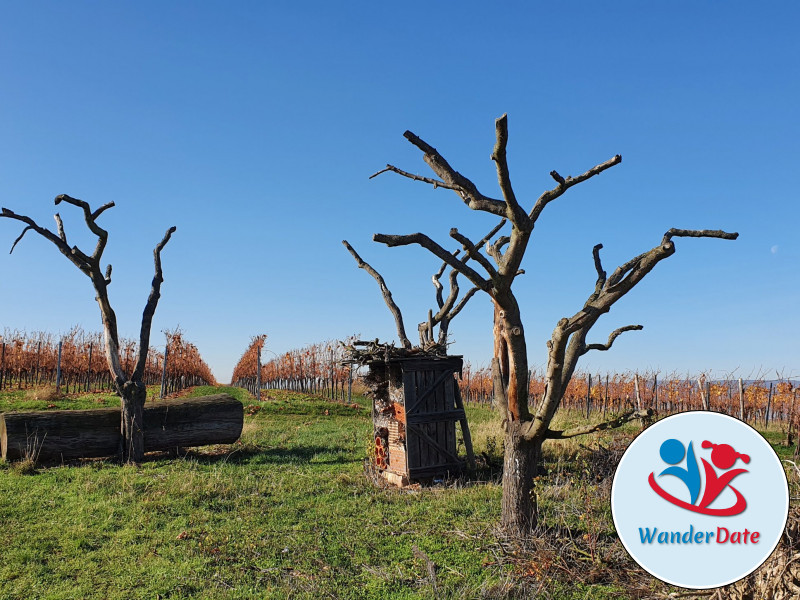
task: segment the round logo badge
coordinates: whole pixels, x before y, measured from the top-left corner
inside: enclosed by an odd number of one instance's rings
[[[670,584],[691,589],[708,589],[730,584],[754,571],[769,557],[779,542],[788,517],[789,497],[787,480],[781,462],[768,442],[754,429],[735,418],[714,412],[693,411],[673,415],[655,423],[640,434],[628,447],[616,469],[611,496],[612,513],[618,535],[631,557],[650,574]]]

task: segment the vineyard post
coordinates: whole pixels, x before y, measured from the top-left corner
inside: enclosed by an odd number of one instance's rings
[[[637,411],[641,411],[641,398],[640,394],[639,381],[638,372],[636,372],[634,378],[635,395],[636,401],[636,407]]]
[[[160,398],[163,399],[165,395],[166,385],[166,380],[167,366],[169,350],[169,341],[167,337],[167,345],[165,346],[165,350],[163,360],[161,381]]]
[[[653,393],[653,402],[655,410],[659,410],[658,397],[658,385],[657,374],[658,373],[654,374]]]
[[[732,414],[733,410],[732,389],[731,380],[726,381],[728,393],[728,414]]]
[[[62,347],[63,341],[59,341],[58,348],[57,370],[56,379],[56,393],[58,394],[60,393],[61,375],[61,369]]]
[[[349,365],[348,388],[348,403],[352,403],[352,394],[353,372],[353,367],[351,362]]]
[[[609,376],[607,372],[605,383],[605,391],[603,405],[603,420],[606,416],[606,412],[609,398]]]
[[[797,390],[796,388],[792,390],[792,400],[791,400],[788,418],[787,433],[786,445],[791,446],[793,442],[792,430],[795,401],[796,401]]]
[[[586,403],[586,419],[589,420],[590,404],[591,391],[592,381],[592,377],[590,373],[588,376],[587,390]]]
[[[0,390],[2,390],[4,386],[5,372],[5,361],[6,345],[4,341],[2,344],[2,354],[0,360]]]
[[[41,341],[39,341],[37,347],[36,365],[35,370],[35,380],[37,386],[40,381],[40,363],[41,345]]]
[[[770,382],[768,396],[768,400],[765,411],[764,420],[764,426],[767,427],[769,420],[769,416],[771,403],[773,392],[773,382]]]
[[[89,347],[88,362],[87,375],[85,391],[89,391],[91,375],[91,365],[93,348],[93,344],[91,341]]]
[[[256,391],[257,401],[261,402],[261,346],[257,344],[257,349],[256,356],[257,360],[256,379]]]
[[[742,379],[738,377],[739,399],[739,407],[740,405],[739,417],[741,421],[745,422],[745,409],[744,388]]]
[[[330,350],[330,399],[333,400],[335,396],[335,390],[334,367],[334,352],[332,347]]]

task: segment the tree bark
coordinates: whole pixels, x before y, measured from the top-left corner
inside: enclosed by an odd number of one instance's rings
[[[111,456],[118,453],[121,442],[121,407],[89,410],[56,410],[0,414],[0,450],[4,459],[13,460],[27,457],[54,460]],[[199,398],[162,401],[146,405],[142,412],[144,452],[166,450],[183,447],[234,443],[241,434],[243,423],[243,407],[241,402],[226,394],[219,394]]]
[[[534,487],[534,478],[538,472],[541,456],[542,440],[537,438],[530,440],[525,439],[522,424],[508,422],[505,437],[501,523],[504,529],[509,533],[516,536],[527,536],[536,524],[538,507]]]
[[[144,405],[146,398],[146,386],[140,382],[127,381],[120,388],[121,401],[120,450],[120,460],[124,463],[140,463],[144,456]]]

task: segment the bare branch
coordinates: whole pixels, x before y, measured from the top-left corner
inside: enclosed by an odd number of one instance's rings
[[[54,218],[57,224],[57,229],[59,237],[66,245],[67,242],[66,236],[65,234],[62,220],[59,213],[54,214]]]
[[[380,287],[384,300],[393,316],[395,321],[399,339],[404,348],[410,349],[413,346],[407,337],[405,330],[401,311],[393,299],[392,295],[383,278],[373,267],[364,261],[347,241],[343,240],[343,244],[354,258],[360,268],[365,270],[376,280]]]
[[[587,301],[585,307],[595,300],[599,296],[606,281],[606,273],[603,269],[599,251],[603,248],[603,244],[596,244],[593,249],[593,256],[595,268],[598,276],[596,282],[594,291]]]
[[[529,215],[532,222],[535,223],[543,210],[548,203],[561,196],[567,189],[592,177],[620,163],[622,159],[621,155],[617,155],[605,162],[597,165],[581,175],[574,177],[569,176],[566,178],[561,177],[556,171],[551,171],[551,176],[558,182],[558,186],[551,190],[544,192],[537,200]]]
[[[496,119],[496,143],[491,158],[496,164],[498,180],[501,189],[507,206],[507,214],[516,227],[524,230],[531,226],[530,220],[519,204],[512,188],[506,153],[508,137],[507,114],[503,114],[500,118]]]
[[[596,271],[598,275],[598,281],[602,281],[604,284],[606,277],[606,273],[603,269],[602,264],[600,257],[599,251],[603,248],[603,244],[596,244],[593,249],[593,257]]]
[[[585,345],[581,353],[584,354],[591,350],[596,350],[605,351],[609,350],[617,337],[623,333],[629,331],[638,331],[643,329],[643,325],[628,325],[614,330],[609,336],[607,344],[601,344],[597,343]]]
[[[495,234],[499,232],[506,223],[508,219],[504,218],[488,233],[476,244],[476,248],[480,248],[484,246]]]
[[[410,131],[406,131],[403,136],[424,152],[424,160],[441,179],[444,187],[455,190],[461,196],[463,201],[472,209],[488,212],[502,217],[507,216],[506,203],[500,200],[489,198],[480,193],[473,182],[456,171],[449,164],[435,149]]]
[[[461,300],[453,309],[448,315],[448,317],[451,321],[458,313],[459,314],[468,301],[480,288],[474,287],[469,290]]]
[[[96,224],[96,217],[109,208],[113,207],[114,203],[110,202],[98,209],[93,213],[88,203],[84,201],[69,196],[65,194],[61,194],[55,198],[54,203],[57,205],[63,202],[73,205],[82,209],[84,214],[84,218],[88,228],[99,238],[92,256],[93,260],[99,263],[107,242],[108,232]]]
[[[136,366],[132,376],[132,381],[141,381],[145,370],[149,345],[150,333],[152,321],[160,296],[160,288],[163,281],[163,275],[161,261],[161,252],[170,239],[172,234],[176,231],[176,227],[174,226],[167,230],[163,238],[159,243],[154,250],[154,262],[155,272],[151,286],[151,290],[142,317],[140,333],[139,354]],[[107,271],[107,276],[110,276],[110,267]]]
[[[628,410],[612,420],[594,425],[589,425],[564,431],[552,430],[548,429],[545,435],[546,439],[566,439],[609,429],[620,427],[625,424],[636,419],[646,419],[653,416],[654,411],[648,408],[647,410],[635,411],[637,410]]]
[[[115,202],[111,201],[102,206],[95,210],[92,214],[92,219],[95,220],[106,210],[115,206]]]
[[[413,233],[415,234],[400,235],[374,234],[373,240],[391,247],[417,244],[427,249],[446,263],[452,268],[458,271],[464,275],[475,285],[481,289],[487,291],[492,288],[490,282],[483,278],[473,269],[458,259],[427,236],[421,233]]]
[[[26,227],[13,244],[10,253],[13,252],[14,248],[21,240],[27,231],[32,229],[56,245],[60,251],[79,267],[82,267],[67,244],[58,236],[46,228],[40,226],[32,219],[24,215],[17,214],[6,208],[2,208],[0,216],[16,220],[25,223]]]
[[[23,230],[19,236],[17,237],[13,243],[11,248],[9,254],[12,254],[15,247],[19,241],[21,241],[27,231],[33,229],[32,225],[27,225]]]
[[[607,280],[606,287],[608,290],[618,284],[628,272],[641,263],[643,259],[647,257],[652,251],[652,250],[637,256],[616,268],[612,274]]]
[[[396,173],[402,176],[406,177],[415,181],[419,181],[430,184],[435,188],[440,187],[457,191],[460,191],[460,188],[446,183],[442,181],[430,178],[407,172],[387,163],[387,167],[379,171],[370,176],[369,179],[372,179],[383,173],[388,171]]]
[[[720,230],[690,230],[672,228],[666,232],[662,240],[662,244],[668,243],[672,237],[709,237],[730,240],[736,240],[738,237],[738,233],[730,233]]]
[[[456,227],[450,230],[450,236],[461,244],[466,254],[462,257],[461,262],[464,263],[471,258],[477,261],[487,272],[492,279],[497,275],[497,271],[487,258],[480,253],[480,246],[474,244],[465,236],[459,233]]]

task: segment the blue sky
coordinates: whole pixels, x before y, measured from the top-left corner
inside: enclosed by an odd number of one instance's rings
[[[470,211],[455,195],[389,174],[367,179],[388,162],[410,171],[430,174],[419,153],[401,135],[408,128],[430,143],[487,195],[499,195],[491,156],[495,117],[509,113],[509,163],[517,196],[527,208],[552,182],[549,171],[575,175],[620,152],[623,164],[575,188],[548,207],[538,224],[515,289],[525,318],[531,364],[543,366],[546,341],[559,317],[575,313],[593,288],[592,246],[602,241],[606,270],[656,245],[669,227],[724,229],[741,233],[738,241],[677,239],[677,250],[597,324],[589,338],[602,342],[615,327],[640,322],[645,330],[621,337],[610,352],[588,354],[580,366],[593,370],[649,369],[797,375],[800,368],[800,298],[797,184],[794,175],[800,151],[797,4],[662,2],[460,3],[196,2],[3,3],[0,14],[0,204],[52,226],[52,198],[63,192],[96,205],[116,201],[100,222],[111,232],[106,257],[115,266],[111,295],[124,336],[135,337],[152,275],[152,248],[171,224],[179,229],[163,253],[165,281],[153,333],[179,325],[224,382],[253,334],[268,333],[267,349],[277,352],[359,332],[365,338],[393,339],[395,329],[374,281],[357,267],[340,242],[345,238],[383,273],[413,332],[435,300],[429,279],[439,262],[419,248],[386,248],[371,241],[371,234],[423,232],[451,248],[450,227],[477,238],[494,226],[494,217]],[[90,282],[48,243],[29,234],[12,255],[0,251],[0,328],[35,330],[100,329],[100,319]],[[480,364],[491,357],[491,307],[487,296],[476,296],[452,326],[453,350]],[[71,243],[91,243],[78,214],[61,211]],[[1,220],[0,245],[9,247],[20,231],[15,223]]]

